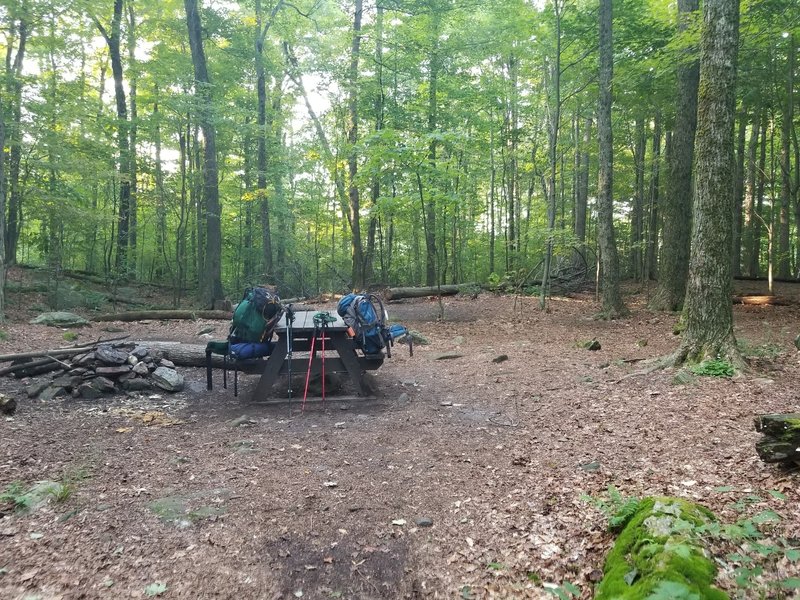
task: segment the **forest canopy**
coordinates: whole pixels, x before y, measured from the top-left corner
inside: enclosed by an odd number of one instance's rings
[[[209,304],[254,282],[273,283],[288,296],[370,286],[490,282],[529,292],[593,280],[598,256],[598,187],[599,9],[597,1],[357,0],[99,1],[9,0],[0,7],[0,51],[4,58],[0,95],[5,265],[25,263],[47,266],[56,278],[63,269],[88,271],[110,280],[135,279],[172,285],[177,295]],[[613,230],[620,277],[645,281],[673,271],[670,225],[689,231],[690,220],[676,221],[677,180],[691,190],[692,164],[680,171],[686,134],[681,101],[698,60],[701,17],[696,1],[614,0],[611,129],[613,133]],[[734,211],[732,253],[733,275],[796,277],[799,268],[800,160],[794,104],[800,12],[794,0],[746,0],[742,2],[736,95]]]

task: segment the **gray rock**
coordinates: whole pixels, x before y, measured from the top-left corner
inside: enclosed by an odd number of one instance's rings
[[[509,358],[507,354],[502,354],[492,359],[493,364],[494,363],[500,363],[505,361]]]
[[[50,385],[54,387],[62,387],[70,390],[77,387],[83,380],[82,376],[68,375],[62,375],[52,381]]]
[[[133,372],[141,376],[145,376],[149,374],[149,368],[145,362],[137,362],[133,367]]]
[[[402,393],[401,393],[397,400],[398,404],[402,404],[402,405],[406,404],[410,402],[410,395],[404,392]]]
[[[110,379],[101,376],[96,378],[93,382],[96,388],[105,393],[113,393],[116,389],[114,384]]]
[[[77,397],[85,399],[95,399],[101,396],[102,392],[95,386],[95,382],[88,382],[80,385],[77,389]]]
[[[130,372],[132,367],[126,364],[122,364],[124,365],[101,367],[97,367],[95,371],[98,375],[119,376],[124,374]]]
[[[65,312],[47,312],[39,315],[30,321],[31,324],[42,324],[48,326],[70,328],[89,326],[90,322],[82,317],[73,313]]]
[[[107,345],[100,345],[95,352],[97,359],[107,365],[122,365],[127,362],[129,355],[128,351],[119,350]]]
[[[174,369],[175,368],[175,364],[171,361],[167,359],[161,358],[159,364],[161,367],[165,367],[170,369]]]
[[[40,383],[35,383],[27,387],[25,390],[29,398],[36,398],[49,386],[49,382],[38,382]]]
[[[55,398],[61,396],[66,395],[66,390],[62,387],[57,387],[49,386],[44,390],[42,391],[39,397],[40,400],[47,401],[53,400]]]
[[[129,353],[133,356],[140,360],[142,360],[148,357],[148,349],[141,346],[137,346]]]
[[[420,527],[429,527],[433,526],[433,522],[432,518],[426,517],[420,517],[415,520],[416,525]]]
[[[128,391],[142,391],[150,389],[152,387],[149,381],[141,378],[136,378],[134,379],[130,379],[123,382],[122,385],[123,390]]]
[[[242,415],[234,419],[228,421],[228,425],[232,427],[237,427],[245,425],[252,425],[256,422],[247,415]]]
[[[184,386],[184,380],[183,376],[173,369],[164,366],[160,366],[150,375],[154,384],[164,390],[172,392],[176,392],[182,390]]]

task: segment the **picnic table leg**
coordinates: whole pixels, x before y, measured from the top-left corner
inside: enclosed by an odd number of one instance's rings
[[[334,348],[337,352],[349,374],[350,378],[356,385],[360,395],[366,396],[369,395],[369,391],[364,384],[363,377],[363,371],[351,344],[345,332],[330,332],[330,339]]]
[[[257,385],[251,397],[251,401],[257,401],[267,396],[276,380],[285,361],[287,352],[287,339],[285,334],[280,336],[276,344],[269,356],[265,364],[264,369]]]

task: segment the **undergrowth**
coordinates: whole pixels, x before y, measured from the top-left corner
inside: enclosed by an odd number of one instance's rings
[[[684,533],[696,538],[714,554],[713,558],[719,570],[717,581],[732,592],[733,598],[784,599],[800,597],[800,577],[789,574],[800,572],[800,538],[787,534],[791,530],[783,525],[783,518],[778,511],[768,507],[768,503],[783,503],[787,501],[785,494],[772,489],[766,498],[754,493],[743,494],[727,507],[741,516],[734,523],[727,523],[714,520],[702,525],[691,525]],[[624,528],[640,505],[640,499],[624,497],[614,486],[609,486],[606,495],[599,497],[583,495],[583,499],[602,511],[608,518],[609,529],[618,532]],[[725,486],[714,490],[718,493],[734,493],[733,488]],[[688,521],[681,521],[681,526],[685,528]]]
[[[728,360],[718,359],[705,360],[691,367],[691,371],[696,375],[701,376],[708,376],[729,378],[733,376],[735,372],[735,368]]]

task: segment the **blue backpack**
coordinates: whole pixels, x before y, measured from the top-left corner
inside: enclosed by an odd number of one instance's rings
[[[352,293],[343,297],[338,303],[337,312],[354,333],[356,342],[366,356],[382,355],[383,349],[387,347],[387,342],[391,341],[390,334],[385,322],[387,314],[382,302],[379,297],[374,294],[356,294]]]

